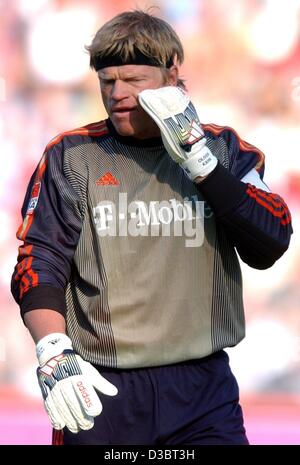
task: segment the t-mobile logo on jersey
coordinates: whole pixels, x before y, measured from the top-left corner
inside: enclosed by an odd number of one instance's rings
[[[127,193],[119,193],[118,205],[109,201],[103,201],[93,208],[93,213],[94,221],[98,235],[102,237],[107,236],[125,236],[129,235],[134,237],[139,236],[186,236],[185,247],[199,247],[203,244],[204,236],[204,219],[212,216],[212,212],[205,201],[199,201],[196,195],[189,198],[184,198],[182,203],[175,199],[160,201],[151,201],[147,204],[146,202],[137,200],[128,203],[127,197]]]

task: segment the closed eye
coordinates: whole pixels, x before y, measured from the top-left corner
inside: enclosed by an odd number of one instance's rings
[[[113,85],[115,81],[114,79],[105,79],[101,78],[100,80],[100,84],[105,85]]]

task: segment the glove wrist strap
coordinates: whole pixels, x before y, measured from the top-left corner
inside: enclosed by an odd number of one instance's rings
[[[40,367],[44,365],[52,358],[62,353],[64,350],[69,349],[73,350],[72,343],[71,339],[63,333],[52,333],[42,338],[37,344],[36,347],[36,353]]]
[[[217,166],[218,160],[212,153],[208,147],[205,144],[200,150],[185,161],[180,166],[185,170],[187,174],[190,178],[192,180],[199,176],[203,177],[208,175]]]

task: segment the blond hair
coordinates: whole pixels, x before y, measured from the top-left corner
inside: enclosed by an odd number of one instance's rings
[[[117,56],[125,62],[129,60],[134,60],[137,52],[156,61],[157,65],[166,68],[170,62],[181,65],[184,59],[184,51],[180,40],[178,36],[171,26],[165,21],[147,12],[140,10],[134,10],[121,13],[113,18],[102,26],[97,32],[91,44],[85,48],[90,53],[90,66],[95,70],[97,58],[104,58]],[[178,84],[183,83],[182,79]]]

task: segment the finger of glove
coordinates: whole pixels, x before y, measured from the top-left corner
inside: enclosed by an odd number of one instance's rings
[[[139,94],[139,100],[144,109],[144,105],[153,112],[160,118],[163,119],[171,117],[179,113],[183,113],[189,103],[189,98],[185,92],[181,89],[177,87],[173,86],[167,86],[157,89],[147,89],[143,91]]]
[[[70,410],[69,406],[66,402],[61,390],[60,384],[64,381],[71,383],[69,379],[65,379],[67,380],[59,381],[51,391],[52,398],[56,408],[60,416],[63,420],[66,426],[71,432],[76,433],[79,431],[79,426],[78,428],[77,422],[73,415],[71,410]]]
[[[92,385],[93,386],[99,391],[104,394],[110,396],[114,396],[118,394],[118,390],[117,387],[110,382],[101,375],[96,368],[91,365],[91,364],[87,362],[83,362],[85,363],[84,372],[88,378],[88,379]]]
[[[102,405],[100,400],[94,388],[91,383],[89,378],[86,376],[81,376],[80,379],[75,380],[73,376],[73,388],[76,396],[82,408],[88,416],[94,417],[99,415],[102,411]]]
[[[78,397],[75,386],[81,382],[82,376],[73,376],[71,381],[69,378],[60,382],[60,390],[63,397],[67,405],[77,424],[78,428],[84,430],[88,430],[92,428],[94,424],[93,417],[87,413],[84,407],[83,403],[83,399]]]
[[[49,417],[52,427],[57,430],[62,430],[65,426],[65,422],[58,411],[53,400],[51,393],[50,392],[44,402],[45,409]]]
[[[158,112],[158,106],[152,104],[154,103],[147,99],[144,100],[141,96],[140,100],[141,104],[144,109],[155,122],[158,126],[161,132],[164,145],[166,149],[169,154],[177,163],[181,163],[185,160],[187,156],[183,149],[180,146],[180,136],[176,136],[175,130],[170,129],[164,120],[168,117],[174,117],[174,113],[172,114],[169,113],[168,116],[162,116],[162,112]],[[182,128],[178,127],[178,131],[180,132]],[[180,113],[179,109],[176,113]]]
[[[156,97],[153,102],[152,99],[151,95],[145,94],[143,97],[140,93],[139,95],[139,100],[142,107],[156,123],[162,131],[163,130],[165,129],[165,125],[163,119],[172,116],[174,116],[169,114],[169,113],[162,116],[163,112],[160,103],[159,105],[159,101]],[[148,92],[148,90],[146,91],[142,91],[144,92]]]

